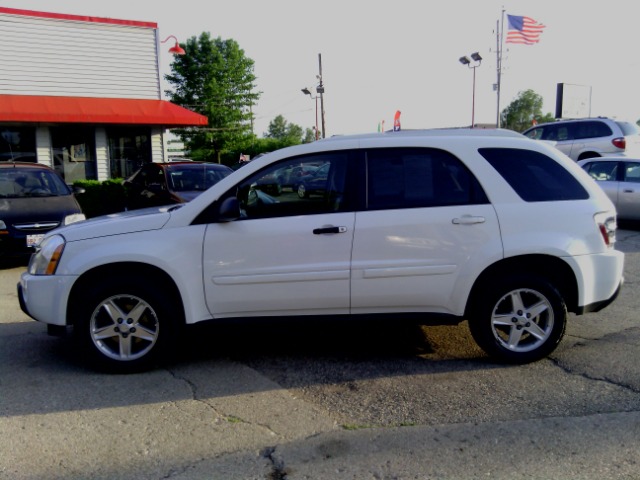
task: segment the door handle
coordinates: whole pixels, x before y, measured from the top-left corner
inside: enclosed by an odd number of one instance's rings
[[[480,223],[484,223],[486,221],[485,217],[479,216],[464,215],[461,217],[452,219],[452,223],[454,224],[467,225]]]
[[[319,235],[324,234],[329,234],[344,233],[347,231],[347,227],[343,226],[331,226],[327,227],[317,228],[313,230],[313,234]]]

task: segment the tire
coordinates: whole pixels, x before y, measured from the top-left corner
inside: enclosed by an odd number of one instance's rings
[[[557,289],[548,281],[542,278],[524,275],[505,279],[492,286],[485,288],[475,305],[469,323],[471,334],[479,346],[489,355],[499,361],[522,364],[536,361],[545,357],[555,350],[564,335],[567,318],[566,304]]]
[[[301,198],[306,198],[308,195],[304,184],[300,184],[297,188],[297,193],[300,199]]]
[[[150,279],[136,278],[120,279],[108,278],[88,292],[74,320],[74,333],[82,352],[90,364],[100,370],[117,373],[132,373],[149,369],[164,357],[168,342],[176,333],[179,320],[170,298],[162,294],[163,289],[148,285]]]

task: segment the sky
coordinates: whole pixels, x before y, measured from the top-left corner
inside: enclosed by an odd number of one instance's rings
[[[300,90],[317,86],[321,55],[326,136],[345,134],[375,132],[383,121],[385,130],[392,129],[395,111],[400,111],[402,129],[470,126],[473,114],[476,123],[496,123],[499,101],[493,87],[497,81],[497,29],[504,14],[529,16],[546,26],[537,45],[503,44],[500,110],[506,107],[524,90],[532,90],[544,99],[543,113],[555,113],[557,83],[591,87],[591,116],[607,116],[634,121],[640,119],[640,57],[637,53],[637,0],[610,0],[601,3],[578,0],[495,1],[491,0],[393,0],[326,0],[308,3],[292,0],[207,1],[197,0],[0,0],[1,7],[152,22],[156,22],[161,40],[172,34],[181,42],[207,31],[215,38],[233,39],[253,62],[257,91],[262,93],[253,111],[256,118],[253,131],[261,137],[275,117],[281,114],[287,122],[311,129],[316,121],[315,101]],[[484,58],[475,71],[475,104],[473,70],[462,65],[457,59],[477,51]],[[161,76],[170,71],[171,54],[167,52],[170,42],[160,52]]]

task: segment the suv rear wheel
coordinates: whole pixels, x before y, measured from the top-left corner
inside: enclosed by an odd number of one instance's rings
[[[567,311],[565,303],[558,291],[550,282],[542,278],[524,275],[510,277],[502,280],[484,290],[469,321],[469,325],[472,335],[480,347],[491,356],[499,360],[511,363],[526,363],[538,360],[550,354],[560,342],[564,334],[566,323]]]

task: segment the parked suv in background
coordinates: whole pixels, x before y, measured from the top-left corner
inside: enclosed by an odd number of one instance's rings
[[[604,117],[579,119],[565,120],[538,125],[530,128],[522,133],[533,140],[544,140],[554,142],[557,148],[575,161],[594,157],[633,154],[640,154],[640,128],[634,123],[616,120]]]
[[[419,318],[422,323],[457,323],[466,319],[477,343],[492,357],[507,362],[533,362],[553,352],[564,334],[568,311],[579,314],[602,309],[614,300],[622,284],[624,254],[615,249],[616,215],[613,203],[581,167],[543,142],[534,142],[513,131],[460,130],[410,131],[330,138],[269,153],[226,177],[186,204],[91,219],[47,235],[17,285],[21,307],[27,314],[57,330],[72,325],[86,357],[111,370],[132,371],[149,366],[166,351],[183,325],[209,320],[292,317],[301,322],[312,316],[390,316],[395,322]],[[274,173],[292,166],[327,165],[323,184],[314,185],[314,195],[300,196],[298,191],[283,191],[276,199],[259,190]]]

